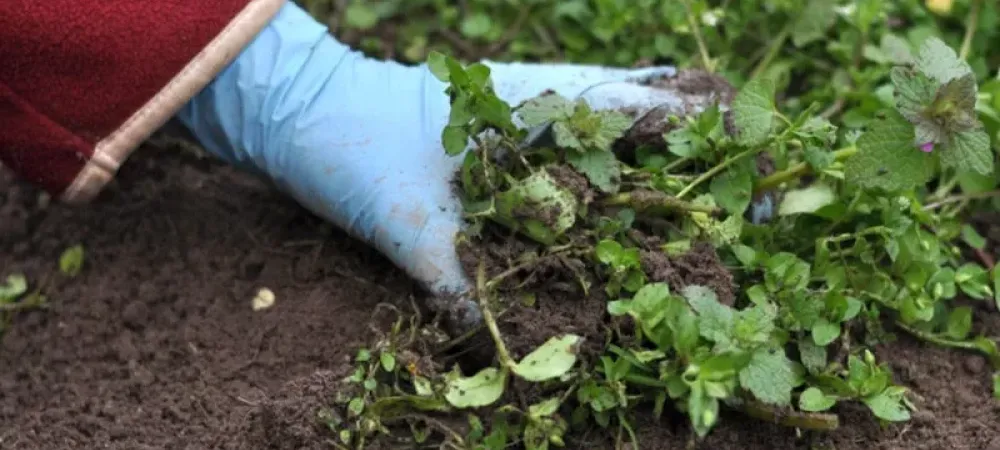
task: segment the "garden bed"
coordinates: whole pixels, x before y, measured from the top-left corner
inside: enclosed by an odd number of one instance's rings
[[[339,233],[249,177],[176,151],[146,148],[124,167],[119,184],[91,207],[37,206],[38,191],[5,177],[0,182],[0,273],[25,272],[31,282],[45,281],[50,308],[19,313],[0,344],[0,449],[329,448],[324,441],[335,437],[316,417],[319,410],[331,403],[337,381],[352,370],[352,357],[386,321],[372,321],[376,303],[389,303],[407,312],[420,294],[409,280],[371,249]],[[914,390],[919,409],[911,421],[881,428],[865,408],[851,406],[837,410],[842,426],[832,433],[804,433],[730,413],[696,449],[788,449],[1000,449],[1000,408],[991,397],[991,369],[982,356],[932,346],[899,334],[899,340],[876,348],[876,356],[891,366],[897,382]],[[661,420],[641,419],[635,424],[644,448],[681,449],[693,436],[683,416],[667,414]],[[56,262],[62,250],[80,242],[86,247],[85,269],[73,280],[60,276]],[[261,286],[274,290],[277,298],[273,308],[254,312],[250,300]],[[591,431],[566,448],[611,448],[608,436]],[[1000,316],[989,310],[975,324],[976,331],[1000,330]],[[559,322],[559,312],[545,311],[546,321],[579,333],[580,323]]]

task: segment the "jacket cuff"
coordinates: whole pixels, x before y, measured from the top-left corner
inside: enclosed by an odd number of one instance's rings
[[[134,2],[130,0],[50,0],[43,2],[12,0],[0,6],[0,99],[0,121],[6,129],[0,135],[0,163],[64,201],[76,204],[91,201],[114,176],[119,167],[140,144],[165,123],[233,61],[277,13],[287,0],[186,0],[166,2]]]

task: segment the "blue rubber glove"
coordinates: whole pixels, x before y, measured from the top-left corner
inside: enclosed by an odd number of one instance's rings
[[[449,115],[449,100],[444,91],[446,86],[435,78],[424,65],[412,67],[369,59],[334,40],[327,29],[290,1],[237,60],[182,109],[178,116],[210,153],[234,165],[264,177],[308,209],[373,246],[438,297],[432,308],[450,312],[461,328],[480,322],[478,308],[465,295],[470,285],[459,264],[453,239],[462,226],[460,201],[452,194],[450,181],[462,157],[447,157],[439,140]],[[483,61],[490,67],[498,95],[513,106],[550,89],[568,98],[584,97],[596,108],[636,107],[642,109],[664,104],[681,111],[681,99],[668,92],[640,86],[634,82],[675,73],[671,67],[631,70],[577,65],[505,64]]]

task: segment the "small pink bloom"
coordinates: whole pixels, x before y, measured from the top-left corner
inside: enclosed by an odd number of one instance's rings
[[[919,146],[920,150],[926,153],[932,152],[934,148],[934,143],[933,141],[925,143]]]

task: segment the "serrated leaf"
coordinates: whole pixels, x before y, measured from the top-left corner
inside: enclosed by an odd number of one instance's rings
[[[610,151],[615,141],[623,136],[626,131],[631,127],[633,122],[630,117],[620,112],[611,110],[602,110],[595,113],[600,118],[600,126],[592,141],[593,148]]]
[[[553,337],[524,357],[513,369],[517,375],[529,381],[538,382],[560,377],[569,371],[577,361],[578,351],[578,346],[582,338],[572,333],[557,337]]]
[[[791,395],[797,379],[792,363],[785,355],[783,351],[762,350],[755,353],[747,367],[740,371],[739,377],[741,386],[752,393],[759,400],[768,404],[783,406],[791,404]]]
[[[769,137],[775,121],[775,109],[774,100],[776,88],[774,81],[766,77],[760,77],[748,82],[733,99],[731,107],[733,114],[733,119],[737,134],[737,143],[746,146],[757,146],[766,142]]]
[[[953,168],[960,171],[976,173],[982,175],[992,174],[994,170],[994,153],[990,146],[990,138],[984,130],[974,130],[953,134],[948,141],[945,153],[941,155],[942,166]]]
[[[923,112],[934,100],[938,89],[939,83],[921,73],[909,68],[901,67],[894,67],[889,74],[893,84],[897,110],[913,124],[923,120]]]
[[[566,161],[586,177],[593,185],[602,191],[608,193],[616,193],[618,190],[621,176],[619,164],[614,154],[608,151],[594,149],[583,152],[569,152],[566,156]]]
[[[547,123],[551,121],[564,119],[569,117],[573,112],[573,104],[564,97],[557,94],[549,94],[532,98],[528,100],[518,108],[518,115],[524,125],[528,127],[536,127]]]
[[[823,38],[831,27],[836,23],[837,17],[834,11],[834,2],[830,0],[810,0],[804,7],[792,29],[792,42],[797,47],[801,47]]]
[[[471,377],[463,377],[454,373],[450,374],[446,385],[445,398],[452,405],[458,408],[473,408],[487,406],[495,402],[502,396],[506,383],[507,374],[489,366]]]
[[[932,36],[923,41],[916,63],[916,68],[929,77],[943,83],[955,78],[960,77],[972,72],[971,68],[964,60],[960,59],[955,51],[939,38]]]
[[[692,308],[698,315],[699,333],[705,338],[722,345],[727,345],[731,340],[732,329],[735,318],[735,311],[731,308],[720,303],[714,291],[707,287],[699,285],[689,285],[683,289],[682,294]]]
[[[799,408],[804,411],[811,412],[819,412],[828,410],[836,404],[836,397],[827,395],[819,389],[815,387],[810,387],[803,391],[799,398]]]
[[[915,58],[910,44],[904,39],[891,33],[887,33],[880,39],[880,46],[884,54],[889,57],[894,64],[901,65],[909,65],[915,63]]]
[[[836,201],[836,195],[832,187],[823,183],[816,183],[802,189],[792,190],[785,193],[779,208],[778,214],[782,216],[801,214],[812,213]]]
[[[896,111],[889,111],[884,119],[878,122],[877,128],[865,132],[856,143],[858,153],[845,162],[846,177],[848,181],[870,189],[876,188],[892,192],[903,191],[925,183],[934,175],[936,164],[933,154],[922,152],[914,146],[914,127]]]

